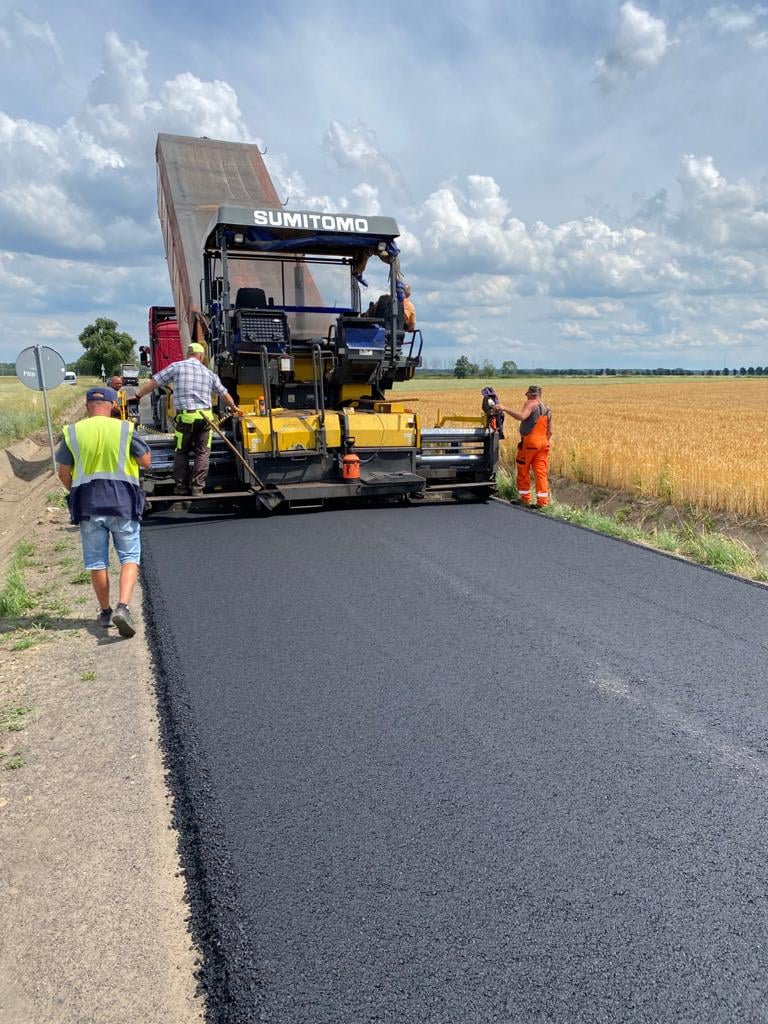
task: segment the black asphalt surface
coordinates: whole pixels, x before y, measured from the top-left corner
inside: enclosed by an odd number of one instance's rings
[[[768,590],[493,501],[485,505],[352,509],[260,519],[157,517],[144,530],[145,582],[157,653],[159,686],[193,905],[193,925],[206,954],[203,973],[213,1021],[289,1024],[483,1024],[493,1022],[732,1022],[768,1020],[766,617]]]

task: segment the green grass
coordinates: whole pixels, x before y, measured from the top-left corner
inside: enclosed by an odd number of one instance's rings
[[[15,770],[24,766],[25,762],[21,753],[15,753],[9,756],[3,752],[0,752],[0,761],[4,761],[3,766],[4,770]]]
[[[82,673],[81,680],[86,682],[95,681],[97,677],[96,671],[87,671]]]
[[[27,588],[24,571],[25,567],[34,553],[34,547],[28,541],[22,541],[16,548],[10,560],[0,594],[0,618],[14,618],[18,617],[35,606],[34,599]]]
[[[91,582],[91,574],[89,570],[83,569],[70,579],[69,583],[79,585],[86,584]]]
[[[23,706],[7,706],[0,709],[0,732],[17,732],[22,730],[26,724],[25,718],[33,711],[33,707]]]
[[[11,645],[11,651],[21,651],[30,649],[43,643],[49,639],[47,629],[50,624],[50,619],[42,621],[38,621],[32,625],[29,629],[22,629],[14,631],[11,635],[13,641]]]
[[[48,492],[46,496],[46,505],[58,508],[67,508],[67,493],[62,487]],[[56,549],[58,549],[58,545],[56,545]]]
[[[703,524],[705,532],[696,532],[691,523],[685,523],[681,530],[646,528],[626,522],[628,509],[621,509],[613,516],[592,510],[554,502],[546,509],[549,517],[576,524],[606,535],[682,556],[690,560],[717,570],[743,576],[759,582],[768,582],[768,568],[762,565],[754,552],[745,544],[712,531],[711,524]],[[508,472],[501,470],[497,474],[497,495],[505,500],[516,501],[517,493],[513,478]]]
[[[15,377],[0,377],[0,447],[4,447],[16,440],[26,437],[34,431],[45,427],[45,413],[42,393],[30,390]],[[70,407],[76,404],[78,399],[83,400],[86,390],[96,382],[95,378],[80,378],[76,385],[61,385],[48,393],[52,420],[58,421]]]

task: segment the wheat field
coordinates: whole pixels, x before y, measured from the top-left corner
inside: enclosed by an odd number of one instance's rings
[[[631,379],[598,378],[584,382],[562,379],[544,382],[543,398],[553,410],[553,439],[550,466],[553,474],[675,503],[751,517],[764,517],[768,509],[768,380],[711,378]],[[393,391],[421,414],[423,424],[433,424],[438,411],[474,416],[480,414],[480,390],[487,382],[496,388],[503,405],[520,409],[529,380],[444,381],[414,381]],[[518,424],[507,419],[507,438],[502,446],[502,463],[513,466]]]
[[[24,438],[34,431],[45,427],[44,401],[42,393],[28,388],[15,377],[0,377],[0,448],[19,438]],[[76,385],[61,384],[49,393],[49,403],[52,420],[58,421],[65,411],[75,403],[79,397],[84,397],[87,388],[98,382],[96,378],[79,378]]]

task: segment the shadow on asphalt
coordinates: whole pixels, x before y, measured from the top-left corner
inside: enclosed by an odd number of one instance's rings
[[[246,508],[239,507],[233,502],[221,502],[212,509],[210,500],[196,504],[190,501],[186,509],[181,508],[153,511],[143,519],[142,529],[164,529],[195,524],[207,524],[229,519],[247,519],[256,520],[316,515],[328,512],[353,510],[357,512],[389,510],[399,515],[425,508],[443,507],[452,509],[459,505],[488,505],[488,500],[472,502],[465,499],[439,498],[428,498],[423,501],[380,498],[363,498],[355,500],[346,499],[328,500],[322,506],[292,508],[281,506],[271,512],[250,506]]]

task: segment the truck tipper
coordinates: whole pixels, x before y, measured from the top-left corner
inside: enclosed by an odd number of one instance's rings
[[[487,411],[458,425],[426,425],[418,413],[390,394],[399,382],[411,381],[421,361],[423,341],[421,330],[405,330],[398,224],[392,217],[282,208],[257,146],[161,134],[157,139],[158,207],[175,306],[151,309],[149,358],[154,372],[180,357],[192,340],[206,346],[206,363],[217,373],[243,413],[218,422],[205,498],[227,496],[270,510],[282,504],[317,506],[328,500],[387,496],[418,501],[437,491],[483,500],[492,494],[499,449],[497,422]],[[153,450],[152,468],[142,477],[151,501],[172,500],[173,436],[154,432],[147,438]],[[155,397],[154,427],[168,431],[173,417],[172,393]]]

